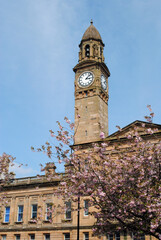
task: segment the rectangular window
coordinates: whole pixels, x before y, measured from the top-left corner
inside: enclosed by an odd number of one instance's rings
[[[20,235],[15,235],[15,240],[20,240]]]
[[[33,219],[37,219],[37,204],[33,204],[32,206],[32,210],[31,217]]]
[[[6,235],[2,235],[2,240],[6,240],[6,238],[7,240]]]
[[[44,240],[50,240],[50,234],[44,234]]]
[[[140,234],[140,240],[145,240],[145,234]]]
[[[5,223],[9,222],[10,212],[10,207],[8,206],[9,207],[5,207],[5,211],[4,222],[7,222]]]
[[[89,212],[89,200],[84,200],[84,216],[88,216]]]
[[[113,234],[108,234],[108,240],[113,240]]]
[[[88,233],[84,233],[84,240],[89,240],[89,233],[87,232]]]
[[[71,217],[71,202],[69,201],[65,203],[66,207],[66,209],[65,216],[67,220],[69,219],[70,221]]]
[[[23,205],[19,205],[21,206],[18,206],[18,215],[17,220],[18,222],[22,222],[23,218]]]
[[[115,240],[120,240],[120,232],[116,232],[115,235]]]
[[[35,240],[35,234],[30,234],[29,236],[29,240]]]
[[[140,233],[132,233],[132,239],[135,240],[145,240],[145,235]]]
[[[46,206],[45,220],[51,220],[52,218],[52,204],[51,203],[47,203]]]
[[[127,240],[127,233],[126,229],[123,233],[124,239],[125,240]]]
[[[65,233],[64,236],[64,240],[70,240],[70,233]]]

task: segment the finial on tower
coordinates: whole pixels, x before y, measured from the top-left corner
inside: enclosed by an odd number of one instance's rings
[[[91,25],[93,24],[93,20],[91,18],[91,23],[90,21]]]

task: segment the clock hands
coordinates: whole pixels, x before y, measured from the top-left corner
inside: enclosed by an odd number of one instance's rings
[[[90,79],[92,77],[91,74],[87,74],[89,75],[84,79],[86,80]]]
[[[101,77],[101,84],[103,89],[106,90],[107,89],[107,85],[105,76],[102,74]]]
[[[92,73],[90,72],[85,72],[79,77],[78,82],[80,86],[85,87],[91,85],[94,79],[94,77]]]

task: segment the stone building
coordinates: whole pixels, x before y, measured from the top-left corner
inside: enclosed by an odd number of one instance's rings
[[[6,205],[1,206],[2,217],[0,224],[0,240],[77,240],[77,212],[71,210],[75,203],[65,202],[54,194],[59,185],[60,180],[64,177],[64,174],[56,174],[54,164],[48,164],[46,170],[46,174],[52,171],[55,177],[53,181],[49,181],[45,177],[31,177],[15,179],[5,188],[4,193],[7,199]],[[80,43],[79,60],[78,64],[74,67],[75,77],[75,145],[79,145],[83,148],[87,148],[93,142],[101,141],[100,136],[102,130],[105,134],[105,141],[118,141],[118,137],[121,144],[126,146],[125,134],[136,126],[138,126],[142,132],[142,121],[136,121],[123,128],[121,134],[119,131],[109,136],[108,135],[108,79],[110,75],[109,69],[104,62],[104,53],[103,55],[104,44],[98,31],[91,21],[91,24],[84,34]],[[98,237],[93,236],[92,229],[95,222],[94,217],[89,214],[88,199],[81,199],[80,222],[80,240],[99,239],[104,240],[108,238],[111,240],[127,240],[136,239],[131,235],[126,235],[123,233],[115,233],[111,235]],[[147,127],[158,128],[158,132],[155,133],[155,139],[161,139],[161,125],[149,123],[145,123]],[[147,139],[154,140],[152,136],[144,132],[141,133]],[[77,118],[79,114],[82,118]],[[142,239],[146,239],[143,235]],[[146,237],[147,240],[151,238]]]

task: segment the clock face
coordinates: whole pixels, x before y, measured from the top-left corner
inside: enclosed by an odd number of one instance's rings
[[[107,85],[105,76],[102,74],[101,77],[101,85],[104,90],[108,89],[107,88]]]
[[[94,79],[94,76],[92,72],[85,72],[79,77],[78,82],[78,84],[82,87],[86,87],[92,84]]]

